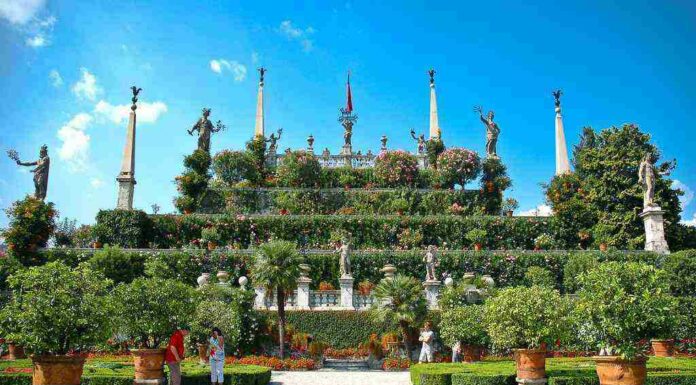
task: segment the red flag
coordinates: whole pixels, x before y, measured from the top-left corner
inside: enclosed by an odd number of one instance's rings
[[[353,108],[352,101],[352,97],[350,85],[350,72],[348,72],[347,87],[347,101],[346,110],[348,113],[352,112]]]

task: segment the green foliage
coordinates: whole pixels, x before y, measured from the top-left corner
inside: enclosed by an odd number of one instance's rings
[[[212,328],[217,327],[222,331],[225,342],[225,350],[228,354],[233,352],[233,349],[237,347],[241,338],[242,320],[242,316],[225,302],[218,300],[203,300],[197,304],[196,308],[191,321],[191,340],[197,343],[207,343],[212,333]]]
[[[267,172],[265,163],[266,155],[266,144],[264,136],[255,136],[245,144],[246,151],[249,156],[253,162],[257,174],[263,178]]]
[[[503,213],[510,212],[511,212],[519,208],[519,203],[516,199],[512,198],[506,198],[503,202],[501,209]]]
[[[672,293],[676,296],[692,296],[696,297],[696,250],[685,250],[667,256],[664,262],[663,267],[668,276]]]
[[[319,182],[321,175],[321,167],[318,160],[314,154],[302,150],[298,150],[290,153],[285,156],[277,169],[276,174],[279,185],[285,187],[315,187]]]
[[[442,185],[451,188],[457,185],[464,187],[466,183],[477,178],[481,170],[481,162],[477,153],[468,149],[460,148],[451,148],[442,152],[437,158],[437,171]]]
[[[183,252],[165,253],[156,253],[149,255],[145,261],[145,275],[149,277],[161,279],[169,279],[179,281],[191,286],[196,285],[196,280],[200,273],[204,272],[205,268],[199,255],[193,255]]]
[[[239,336],[237,339],[237,343],[228,345],[226,348],[233,349],[235,354],[240,354],[249,352],[253,348],[257,346],[259,335],[259,314],[253,309],[255,296],[254,292],[250,290],[245,290],[228,286],[223,286],[210,284],[203,287],[200,293],[200,297],[211,301],[224,303],[228,310],[232,314],[236,314],[239,318]],[[227,342],[228,340],[227,335],[225,335]]]
[[[556,279],[551,271],[543,267],[536,266],[532,266],[527,269],[524,278],[525,284],[528,286],[540,286],[550,288],[555,288],[557,280]]]
[[[571,248],[587,248],[591,243],[591,229],[597,221],[597,213],[584,201],[585,191],[582,187],[581,180],[577,173],[571,174],[562,174],[554,177],[549,184],[544,186],[547,201],[553,209],[555,219],[553,229],[554,236],[563,246]]]
[[[75,234],[77,230],[76,226],[77,222],[75,219],[71,220],[67,217],[57,223],[55,230],[53,235],[56,247],[71,247],[75,246],[74,241]]]
[[[99,274],[84,267],[72,269],[58,262],[52,262],[45,265],[16,272],[10,279],[10,286],[13,292],[12,300],[2,311],[0,317],[4,326],[11,324],[13,329],[5,337],[26,347],[36,354],[54,354],[63,355],[73,350],[82,351],[104,341],[110,336],[113,310],[109,289],[111,282]]]
[[[422,322],[427,312],[427,304],[420,281],[418,279],[400,274],[390,279],[383,279],[376,285],[372,292],[375,299],[375,304],[371,310],[372,315],[377,319],[384,322],[395,322],[399,324],[407,352],[411,352],[410,345],[410,328]]]
[[[483,245],[485,242],[487,238],[488,233],[485,230],[481,229],[472,229],[465,234],[465,238],[472,244],[478,244]]]
[[[374,174],[376,179],[381,185],[390,187],[413,186],[416,180],[419,171],[416,157],[406,151],[400,150],[388,151],[382,152],[375,158]]]
[[[146,248],[152,238],[153,224],[149,216],[144,212],[140,210],[100,210],[96,217],[95,235],[98,242],[106,244],[128,248]]]
[[[545,233],[540,235],[536,238],[534,242],[535,246],[536,249],[543,250],[548,250],[553,248],[555,244],[554,240],[550,235]]]
[[[177,328],[187,328],[196,307],[196,297],[194,289],[178,281],[153,278],[139,278],[128,284],[119,284],[115,290],[115,299],[117,304],[116,319],[119,324],[119,332],[133,341],[139,347],[156,348],[170,336]]]
[[[7,229],[1,231],[0,235],[5,238],[8,247],[9,255],[15,258],[24,265],[30,266],[42,263],[38,258],[37,249],[46,246],[49,238],[55,229],[55,220],[57,213],[54,207],[53,203],[47,203],[28,195],[26,198],[16,201],[10,207],[5,210],[9,220],[9,225]]]
[[[575,293],[580,287],[579,279],[581,275],[591,270],[596,267],[598,263],[598,257],[592,253],[573,253],[568,258],[563,268],[563,287],[565,293]]]
[[[181,195],[175,199],[175,205],[180,212],[195,211],[198,207],[202,198],[208,189],[208,182],[211,177],[209,170],[212,162],[210,154],[203,150],[196,149],[192,154],[185,157],[184,162],[185,170],[183,174],[175,178],[178,191]]]
[[[498,215],[501,210],[504,191],[512,186],[512,182],[510,178],[507,174],[507,169],[501,159],[489,157],[482,162],[482,175],[480,180],[482,199],[485,203],[485,209],[484,213],[490,215]]]
[[[485,313],[484,317],[487,331],[495,347],[503,349],[512,349],[516,348],[529,349],[538,349],[543,343],[552,346],[558,340],[563,340],[567,337],[570,308],[568,301],[562,297],[557,291],[546,287],[534,286],[529,288],[525,287],[506,288],[499,291],[496,296],[488,300],[485,305]]]
[[[225,150],[216,154],[213,159],[212,167],[215,174],[216,178],[228,186],[233,186],[242,181],[246,181],[254,185],[259,184],[262,180],[261,172],[257,167],[254,157],[249,152],[233,151]]]
[[[436,168],[440,165],[437,163],[439,155],[445,150],[444,142],[438,137],[434,137],[426,141],[425,145],[426,153],[429,165],[431,165]]]
[[[209,227],[211,228],[206,228],[202,229],[201,234],[201,238],[203,242],[208,243],[212,243],[219,246],[222,242],[222,238],[217,228],[213,227]]]
[[[458,341],[466,345],[485,346],[489,343],[489,339],[485,329],[483,319],[484,309],[483,305],[469,305],[450,309],[442,311],[442,317],[440,323],[440,335],[442,339],[447,345],[452,346]]]
[[[586,330],[587,342],[595,343],[598,348],[607,350],[610,355],[618,355],[630,359],[642,353],[638,341],[654,338],[673,338],[677,304],[676,299],[670,295],[667,275],[653,266],[637,263],[629,263],[607,262],[580,276],[581,287],[578,292],[579,298],[577,309],[577,316],[581,329]]]
[[[88,264],[92,270],[100,273],[117,284],[124,282],[129,283],[135,279],[144,276],[146,255],[141,253],[125,252],[119,247],[106,246],[102,249],[96,251],[92,257],[88,260]]]
[[[0,258],[0,291],[4,291],[9,289],[9,284],[8,280],[9,276],[10,276],[23,268],[23,266],[16,258],[12,257],[6,257],[4,258]]]

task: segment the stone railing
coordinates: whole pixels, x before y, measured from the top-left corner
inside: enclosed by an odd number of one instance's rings
[[[377,155],[369,151],[365,154],[357,153],[346,155],[332,155],[326,150],[320,154],[317,154],[317,159],[322,167],[331,168],[347,167],[356,168],[370,168],[374,167],[375,161]],[[278,166],[282,161],[284,154],[276,154],[270,153],[266,159],[266,163],[270,166]],[[428,168],[427,156],[424,154],[414,154],[417,159],[419,168],[424,169]]]
[[[309,302],[309,307],[313,309],[319,308],[323,308],[336,307],[340,306],[341,293],[340,290],[322,290],[320,291],[310,291]]]
[[[375,298],[371,295],[364,295],[358,294],[353,296],[353,305],[355,309],[360,310],[367,309],[371,307],[375,302]]]

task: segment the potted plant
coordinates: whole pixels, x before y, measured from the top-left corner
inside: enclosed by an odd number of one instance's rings
[[[476,251],[480,251],[485,241],[487,236],[487,232],[482,229],[474,229],[469,231],[465,234],[465,238],[473,244]]]
[[[103,240],[106,236],[107,230],[104,224],[96,224],[91,227],[93,241],[91,247],[97,249],[103,248]]]
[[[594,226],[592,230],[592,235],[596,244],[598,245],[599,250],[603,252],[608,249],[608,245],[611,240],[612,236],[612,229],[607,225],[601,223]]]
[[[405,199],[400,197],[395,199],[391,202],[391,207],[393,212],[394,212],[398,215],[404,215],[409,209],[409,202]]]
[[[318,290],[321,291],[330,291],[335,290],[335,287],[329,282],[323,281],[319,283]]]
[[[545,369],[546,347],[551,346],[558,340],[564,340],[570,331],[568,325],[570,310],[570,303],[554,289],[538,286],[530,287],[514,287],[502,289],[484,305],[484,321],[486,330],[494,346],[499,349],[514,349],[518,379],[531,380],[537,380],[545,378]]]
[[[676,299],[670,295],[668,279],[666,273],[651,266],[639,263],[609,262],[599,265],[580,277],[581,287],[578,292],[577,321],[584,333],[586,342],[595,344],[599,349],[599,356],[595,357],[597,374],[602,385],[641,385],[645,383],[646,373],[646,358],[643,353],[641,341],[665,335],[676,322],[677,306]]]
[[[115,289],[116,317],[119,323],[118,328],[120,334],[133,341],[136,349],[130,350],[134,358],[136,380],[160,380],[164,378],[163,368],[165,353],[165,349],[161,347],[176,330],[187,327],[190,316],[196,311],[196,293],[194,289],[179,281],[154,278],[138,278],[127,284],[121,284]]]
[[[358,283],[358,291],[361,295],[366,296],[370,295],[370,294],[372,290],[375,286],[375,284],[367,280],[365,280]]]
[[[7,337],[27,347],[32,353],[33,385],[80,385],[85,358],[78,354],[82,349],[93,346],[108,339],[112,330],[113,308],[109,289],[111,282],[102,275],[83,267],[73,269],[59,262],[52,262],[45,265],[20,271],[10,277],[10,286],[13,292],[12,299],[2,311],[1,319],[14,323],[14,331]]]
[[[462,360],[465,362],[476,362],[481,360],[482,351],[489,342],[489,338],[484,327],[483,320],[483,305],[470,305],[466,306],[457,306],[443,311],[440,326],[440,333],[442,340],[450,346],[452,346],[459,342],[462,350]]]
[[[212,251],[216,249],[216,247],[222,243],[222,238],[217,228],[212,226],[202,229],[201,234],[202,241],[206,243],[209,251]]]
[[[513,212],[519,207],[519,204],[517,200],[513,198],[508,198],[503,201],[502,207],[502,211],[506,216],[511,217],[513,216]]]
[[[548,250],[554,247],[554,241],[552,237],[548,234],[541,234],[534,240],[535,250]]]

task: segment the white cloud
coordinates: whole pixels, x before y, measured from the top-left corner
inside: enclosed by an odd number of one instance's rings
[[[694,191],[686,185],[680,181],[675,179],[672,183],[671,188],[678,189],[683,191],[685,194],[679,197],[681,208],[683,209],[690,204],[694,197]]]
[[[35,48],[39,48],[44,46],[48,44],[48,42],[44,36],[40,34],[39,34],[32,37],[28,37],[25,41],[26,45]]]
[[[532,216],[547,217],[552,215],[552,208],[549,206],[545,204],[540,204],[542,205],[539,205],[535,208],[529,210],[523,211],[519,213],[519,216]]]
[[[97,177],[90,179],[90,186],[91,184],[92,188],[97,189],[101,188],[104,184],[104,181],[99,178],[95,178]]]
[[[50,80],[52,81],[52,85],[57,88],[63,85],[63,80],[58,70],[54,69],[50,71],[49,76]]]
[[[72,172],[83,171],[86,169],[89,151],[90,140],[90,136],[85,132],[91,123],[93,119],[91,115],[86,113],[79,113],[59,129],[57,135],[62,142],[58,152],[60,158],[68,163]]]
[[[95,106],[94,113],[99,117],[107,119],[116,124],[120,124],[126,122],[130,113],[130,104],[117,105],[113,105],[101,99]],[[151,103],[145,102],[139,102],[136,109],[138,123],[153,123],[158,120],[160,116],[168,110],[167,105],[160,101]]]
[[[44,6],[46,0],[0,0],[0,17],[1,17],[7,20],[12,24],[21,25],[25,24],[34,18],[35,14]]]
[[[313,47],[313,42],[310,38],[310,35],[314,34],[315,30],[310,26],[304,29],[294,26],[290,20],[285,20],[280,23],[279,29],[280,33],[284,35],[290,40],[298,41],[302,46],[304,51],[307,52],[311,51]]]
[[[251,57],[252,64],[256,65],[257,64],[259,63],[259,56],[258,52],[254,52],[256,51],[252,52]]]
[[[236,61],[230,61],[223,59],[214,59],[210,61],[210,67],[213,72],[220,74],[226,70],[231,72],[233,76],[235,82],[239,82],[243,81],[246,77],[247,73],[247,68],[243,65]]]
[[[85,98],[92,101],[96,99],[97,95],[101,93],[102,89],[97,84],[96,77],[85,68],[83,67],[81,70],[82,75],[81,79],[74,84],[72,88],[72,92],[76,95],[81,98]]]
[[[681,223],[688,226],[696,227],[696,213],[694,213],[694,214],[690,220],[682,220]]]

